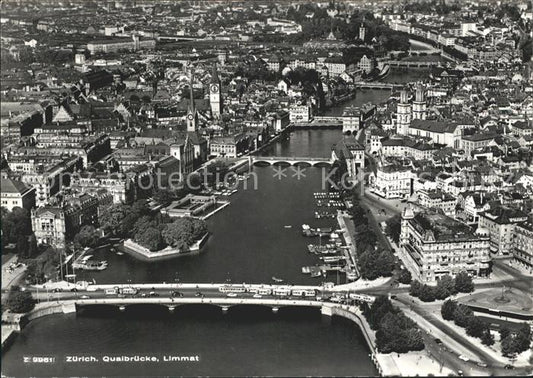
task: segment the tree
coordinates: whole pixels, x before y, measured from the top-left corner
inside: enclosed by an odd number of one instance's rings
[[[487,327],[486,326],[486,325],[480,318],[475,316],[471,316],[468,320],[467,324],[466,329],[467,334],[474,337],[482,337],[483,333]]]
[[[457,292],[465,293],[469,293],[474,291],[474,285],[472,279],[468,273],[466,272],[461,272],[456,275],[455,280],[455,288]]]
[[[511,333],[508,327],[504,325],[504,326],[501,327],[499,331],[500,335],[500,340],[502,340],[506,338]]]
[[[446,300],[442,305],[441,310],[441,314],[444,320],[452,320],[454,319],[454,315],[457,308],[457,302],[452,300]]]
[[[152,227],[149,227],[134,235],[134,239],[137,243],[143,246],[151,251],[157,251],[163,248],[164,244],[162,236],[160,231],[156,228]]]
[[[435,289],[432,287],[428,285],[425,284],[420,288],[419,297],[423,302],[431,302],[435,300]]]
[[[28,254],[27,256],[30,258],[35,257],[38,253],[38,249],[37,240],[34,234],[33,233],[30,237],[29,241]]]
[[[84,225],[80,230],[74,237],[74,241],[75,245],[79,248],[84,248],[88,247],[91,248],[96,246],[100,237],[99,233],[94,226],[88,225]]]
[[[14,207],[11,212],[4,208],[1,211],[1,221],[2,239],[4,243],[18,243],[21,235],[28,236],[32,234],[30,213],[25,209],[18,207]]]
[[[15,313],[26,313],[32,310],[35,306],[35,302],[30,291],[15,291],[11,290],[8,297],[6,301],[6,307],[11,311]]]
[[[36,259],[32,259],[27,262],[26,277],[26,281],[30,284],[40,284],[45,282],[45,277],[43,269],[43,261]]]
[[[386,220],[386,232],[387,234],[394,242],[398,243],[399,241],[401,230],[401,216],[398,214]]]
[[[456,293],[455,282],[455,281],[451,276],[447,275],[442,277],[441,277],[437,283],[437,286],[435,291],[435,295],[437,299],[444,299]]]
[[[517,349],[516,347],[514,334],[510,333],[508,336],[501,340],[501,344],[502,354],[505,356],[511,356],[516,354]]]
[[[100,226],[105,231],[103,232],[118,236],[122,234],[122,230],[121,226],[122,222],[126,216],[129,209],[129,206],[122,204],[113,204],[113,205],[105,209],[99,217]]]
[[[162,237],[167,244],[178,249],[185,250],[192,244],[207,232],[207,226],[205,221],[193,218],[185,217],[176,219],[173,223],[166,224],[162,231]]]
[[[412,276],[409,270],[405,268],[402,268],[399,274],[398,281],[403,284],[410,284],[412,280]]]
[[[516,353],[520,353],[529,349],[530,348],[531,340],[531,331],[530,327],[527,323],[523,323],[519,329],[516,333],[515,341]]]
[[[389,299],[385,296],[378,296],[372,304],[369,311],[369,315],[368,322],[372,329],[376,329],[385,315],[390,312],[398,312],[394,307]]]
[[[486,327],[483,332],[483,333],[480,338],[483,344],[489,346],[493,345],[495,341],[494,342],[494,337],[490,331],[491,330],[487,327]]]
[[[410,295],[415,297],[419,297],[421,289],[422,289],[422,285],[420,282],[415,280],[416,281],[412,281],[411,284],[409,292]]]
[[[20,234],[18,237],[16,245],[19,256],[27,257],[29,248],[28,237],[25,235]]]
[[[161,189],[155,191],[152,197],[154,201],[155,201],[159,204],[165,207],[170,205],[170,204],[175,198],[174,194],[172,191],[165,189]]]
[[[453,316],[454,322],[457,325],[462,327],[466,327],[468,324],[469,319],[473,316],[473,314],[472,310],[468,307],[464,305],[460,304],[458,304]]]

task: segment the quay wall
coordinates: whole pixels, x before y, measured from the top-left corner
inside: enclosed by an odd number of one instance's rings
[[[10,314],[13,315],[9,324],[2,326],[2,353],[4,353],[14,340],[18,332],[19,332],[31,321],[38,318],[50,315],[63,313],[64,314],[76,312],[76,308],[74,300],[61,303],[54,302],[38,303],[33,310],[25,314]],[[4,336],[4,332],[8,332],[6,337]]]
[[[340,305],[335,305],[329,304],[322,307],[322,314],[330,316],[339,316],[350,320],[356,324],[360,329],[371,351],[370,356],[378,371],[381,376],[400,376],[401,372],[391,354],[384,354],[378,353],[376,344],[375,333],[370,327],[360,310],[356,306]]]
[[[199,254],[202,247],[205,243],[209,235],[207,232],[200,240],[191,245],[189,251],[181,251],[172,247],[168,247],[162,250],[153,252],[130,239],[125,240],[122,247],[124,251],[135,257],[138,257],[147,261],[154,261],[177,257],[195,255]]]

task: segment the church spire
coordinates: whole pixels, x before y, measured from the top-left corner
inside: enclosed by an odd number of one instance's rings
[[[190,86],[189,84],[190,92],[190,97],[189,110],[192,112],[194,112],[195,108],[194,100],[193,87],[193,71],[191,67],[190,76]]]
[[[219,84],[219,79],[217,67],[217,63],[215,62],[214,61],[213,69],[211,75],[211,83]]]
[[[198,121],[197,112],[195,108],[195,105],[193,91],[193,70],[191,67],[190,76],[190,101],[187,114],[187,131],[189,132],[193,132],[197,131],[197,125]]]

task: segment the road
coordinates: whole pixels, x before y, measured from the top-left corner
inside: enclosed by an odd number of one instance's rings
[[[467,375],[479,375],[480,371],[484,372],[488,371],[491,375],[501,376],[506,375],[522,375],[526,376],[531,374],[532,368],[517,368],[510,370],[504,368],[504,364],[496,360],[490,355],[469,340],[458,333],[443,320],[438,319],[434,316],[425,308],[416,301],[412,301],[408,295],[400,295],[393,301],[401,308],[411,310],[422,317],[436,329],[444,333],[446,338],[449,338],[464,348],[477,357],[480,362],[486,364],[486,368],[479,367],[477,363],[472,361],[463,361],[458,358],[458,353],[448,349],[448,347],[439,345],[434,342],[427,345],[432,354],[441,358],[455,368],[463,371]],[[445,344],[447,340],[442,340]],[[428,332],[424,332],[427,336]]]

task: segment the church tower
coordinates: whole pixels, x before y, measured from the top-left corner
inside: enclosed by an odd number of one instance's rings
[[[211,80],[209,88],[209,95],[211,112],[213,119],[219,119],[221,115],[222,111],[221,93],[221,84],[220,80],[218,76],[217,67],[216,63],[215,63],[212,71]]]
[[[198,118],[197,112],[195,107],[193,91],[193,73],[191,69],[190,86],[190,100],[187,113],[187,131],[190,132],[196,132],[197,130]]]
[[[413,103],[413,119],[418,119],[425,120],[427,117],[426,99],[425,95],[425,91],[423,86],[420,82],[416,89],[415,97],[415,101]]]
[[[360,25],[359,30],[359,39],[363,42],[364,42],[366,34],[366,29],[364,25],[365,19],[364,15],[363,18],[363,19]]]
[[[402,90],[400,96],[400,101],[397,105],[397,134],[402,135],[407,135],[409,127],[411,122],[412,112],[411,104],[408,101],[408,95],[406,90]]]

